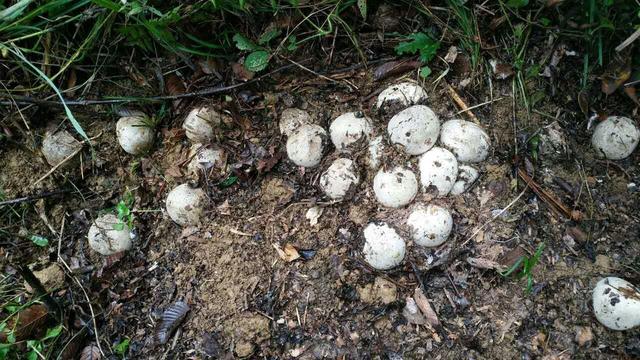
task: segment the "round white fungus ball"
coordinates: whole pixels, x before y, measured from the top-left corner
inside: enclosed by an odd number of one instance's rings
[[[203,209],[205,205],[207,198],[203,190],[199,188],[193,188],[188,184],[183,184],[174,188],[167,196],[166,205],[167,212],[173,221],[183,226],[194,225],[198,224],[203,213]]]
[[[473,163],[482,161],[488,156],[490,145],[490,139],[487,133],[479,126],[472,122],[457,119],[447,121],[442,124],[440,139],[442,146],[452,151],[460,162],[468,162]]]
[[[50,132],[46,132],[42,145],[42,152],[46,160],[51,166],[55,166],[79,150],[82,146],[67,130],[61,130],[54,133]]]
[[[370,119],[366,117],[360,112],[350,112],[338,116],[331,124],[329,130],[331,139],[335,147],[339,150],[346,150],[348,146],[363,138],[367,139],[371,136],[373,131]]]
[[[383,206],[397,208],[408,204],[413,200],[417,193],[418,189],[418,183],[415,174],[410,170],[398,166],[391,170],[387,171],[380,169],[373,179],[373,187],[376,198]]]
[[[459,195],[467,191],[472,184],[476,181],[479,176],[479,171],[475,168],[471,166],[459,164],[458,169],[458,175],[456,181],[453,186],[450,192],[451,195]]]
[[[451,233],[453,225],[453,220],[449,211],[442,207],[435,205],[428,205],[426,208],[422,206],[417,207],[412,211],[407,220],[407,224],[410,230],[411,235],[416,244],[427,247],[435,247],[440,245],[447,240]]]
[[[383,140],[383,136],[378,136],[369,141],[368,150],[368,157],[367,161],[370,168],[376,170],[380,165],[383,153],[385,146]]]
[[[215,166],[222,167],[225,161],[224,152],[220,149],[214,147],[210,145],[209,146],[201,144],[193,144],[189,152],[191,159],[187,169],[192,173],[196,173],[199,171],[206,171]]]
[[[288,139],[286,146],[289,159],[296,165],[306,167],[315,167],[320,163],[323,154],[325,141],[327,136],[326,131],[320,126],[313,124],[304,124],[294,131]]]
[[[139,115],[121,117],[116,124],[116,132],[118,141],[123,150],[128,153],[134,155],[139,155],[145,153],[152,147],[154,140],[154,129],[147,123],[145,123],[145,117],[144,113]]]
[[[183,123],[183,128],[185,129],[187,138],[196,143],[208,143],[214,140],[215,136],[215,128],[221,124],[223,115],[211,108],[207,107],[199,107],[191,110],[186,117]]]
[[[403,260],[405,255],[406,247],[404,239],[398,235],[395,229],[384,223],[369,223],[364,230],[364,237],[365,241],[363,249],[364,257],[368,264],[374,268],[380,270],[387,270],[399,265]]]
[[[611,116],[597,125],[592,136],[592,144],[598,156],[613,160],[618,160],[626,158],[634,151],[638,144],[640,137],[640,131],[634,121],[625,117],[615,116]]]
[[[334,161],[321,176],[319,181],[320,187],[327,196],[332,199],[337,200],[343,199],[348,193],[358,185],[360,180],[358,174],[355,164],[352,160],[344,158],[339,158]]]
[[[377,98],[377,107],[379,108],[388,103],[398,103],[404,105],[404,106],[416,104],[427,98],[427,94],[423,88],[417,84],[410,82],[403,82],[403,83],[392,85],[382,91]]]
[[[454,184],[458,174],[458,164],[454,155],[449,151],[443,148],[435,147],[422,155],[419,160],[420,180],[424,190],[428,191],[430,187],[435,187],[439,196],[445,196],[450,192]]]
[[[302,125],[311,123],[311,117],[306,111],[295,108],[289,108],[284,110],[281,114],[280,118],[279,127],[281,134],[286,136],[290,136],[296,129]]]
[[[390,119],[387,129],[392,143],[402,145],[406,153],[412,155],[418,155],[427,151],[433,147],[437,140],[440,129],[440,122],[437,116],[429,107],[422,105],[414,105],[400,112]]]
[[[125,251],[130,249],[132,245],[130,230],[128,225],[119,220],[114,214],[106,214],[96,218],[88,232],[88,238],[89,246],[95,251],[106,256]]]
[[[613,330],[626,330],[640,325],[640,290],[627,281],[616,277],[607,277],[602,279],[598,282],[593,290],[592,296],[593,310],[598,321],[606,327]]]

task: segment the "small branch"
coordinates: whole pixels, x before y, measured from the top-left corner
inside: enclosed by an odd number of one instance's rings
[[[48,197],[66,193],[70,192],[70,190],[55,190],[57,191],[45,192],[40,194],[22,197],[4,201],[0,201],[0,206],[10,205],[17,204],[24,202],[29,202],[40,199]]]
[[[640,29],[638,29],[624,41],[615,48],[615,52],[620,52],[640,37]]]
[[[478,119],[475,115],[460,96],[451,85],[447,84],[446,84],[448,92],[450,96],[461,110],[460,112],[465,112],[470,119],[477,124],[480,125],[480,121]]]

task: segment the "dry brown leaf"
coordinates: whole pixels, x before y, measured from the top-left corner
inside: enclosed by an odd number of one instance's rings
[[[246,69],[242,64],[237,63],[233,63],[231,64],[232,70],[236,78],[241,81],[247,81],[253,79],[255,75],[255,73]]]
[[[290,244],[286,244],[282,250],[277,244],[273,244],[274,247],[278,254],[281,259],[287,262],[291,262],[296,260],[300,258],[301,257],[298,251],[294,246]]]
[[[379,81],[384,79],[388,77],[404,73],[415,69],[421,65],[421,62],[417,61],[408,61],[393,61],[387,62],[377,67],[374,71],[373,77],[375,81]]]
[[[603,93],[607,95],[611,95],[623,84],[631,77],[631,70],[629,66],[624,66],[624,67],[613,70],[612,74],[604,75],[602,78],[602,84],[601,88]]]
[[[636,88],[633,86],[626,86],[625,88],[624,86],[624,91],[627,96],[639,106],[640,106],[640,102],[637,96],[636,92]]]
[[[93,344],[86,346],[82,351],[80,356],[80,360],[99,360],[101,359],[101,355],[99,349],[95,344]]]
[[[496,270],[501,271],[505,268],[497,262],[495,261],[483,258],[476,258],[470,257],[466,259],[468,260],[467,261],[471,266],[482,269]]]
[[[414,298],[416,304],[430,325],[435,327],[440,325],[440,322],[435,312],[431,306],[427,298],[421,289],[419,287],[415,289],[413,298]]]
[[[11,317],[7,323],[7,329],[15,329],[14,334],[16,338],[16,341],[21,341],[33,337],[34,333],[38,332],[43,330],[42,326],[47,318],[48,312],[45,306],[41,304],[34,304],[19,311],[16,315]],[[0,332],[0,342],[7,342],[7,333],[3,332]]]
[[[186,90],[184,83],[175,73],[171,73],[166,75],[164,79],[165,85],[165,90],[168,95],[174,95],[183,94]]]

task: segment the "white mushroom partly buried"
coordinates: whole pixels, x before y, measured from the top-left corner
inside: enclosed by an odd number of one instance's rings
[[[420,205],[415,208],[408,217],[407,222],[412,237],[416,244],[427,247],[432,247],[439,246],[447,240],[451,233],[453,225],[453,220],[449,211],[441,206],[433,205],[424,206]]]
[[[372,127],[370,119],[360,112],[350,112],[338,116],[331,124],[329,130],[331,139],[335,147],[340,151],[347,150],[350,145],[362,139],[368,139],[372,134]]]
[[[634,151],[638,144],[640,137],[640,131],[634,121],[628,118],[619,116],[611,116],[597,125],[592,136],[592,144],[598,156],[613,160],[618,160],[626,158]]]
[[[208,107],[199,107],[191,110],[184,120],[183,127],[185,129],[187,138],[196,143],[209,143],[215,139],[215,128],[221,124],[223,115],[212,108]]]
[[[326,131],[320,126],[313,124],[304,124],[294,131],[288,139],[286,146],[289,159],[296,165],[310,168],[318,165],[321,161],[327,136]]]
[[[95,251],[106,256],[125,251],[130,249],[132,245],[130,230],[128,225],[119,220],[114,214],[106,214],[97,218],[89,229],[88,236],[89,246]]]
[[[417,84],[410,82],[403,82],[403,83],[392,85],[382,91],[377,98],[377,108],[380,108],[389,103],[397,103],[404,106],[416,104],[426,99],[427,95],[424,89]]]
[[[451,195],[459,195],[467,191],[479,177],[479,171],[475,168],[471,166],[459,164],[458,167],[458,175],[456,181],[453,186],[450,192]]]
[[[472,122],[457,119],[447,121],[442,124],[440,139],[441,145],[451,151],[456,156],[458,161],[463,162],[468,162],[473,163],[482,161],[488,156],[490,145],[490,139],[487,133],[479,126]]]
[[[340,200],[349,194],[350,190],[353,190],[358,185],[360,180],[356,166],[352,160],[344,158],[339,158],[334,161],[325,172],[322,173],[319,183],[322,190],[329,198],[336,200]]]
[[[369,223],[364,230],[364,235],[365,243],[363,249],[363,255],[368,264],[374,268],[380,270],[387,270],[397,266],[403,261],[405,255],[406,247],[404,239],[391,227],[388,224],[380,222],[381,223]]]
[[[397,208],[408,204],[413,200],[417,193],[418,189],[418,183],[415,174],[410,170],[399,166],[387,171],[381,168],[373,179],[373,187],[376,198],[383,206]]]
[[[46,132],[42,144],[42,152],[46,160],[51,166],[55,166],[66,159],[68,157],[79,151],[82,145],[66,130],[62,130],[55,132]]]
[[[215,166],[220,167],[224,165],[225,159],[223,150],[212,145],[194,144],[189,151],[189,155],[191,158],[188,167],[189,172],[193,173],[197,173],[200,171],[206,171]]]
[[[427,151],[433,147],[437,140],[440,130],[440,122],[437,116],[429,107],[422,105],[415,105],[404,110],[392,117],[388,124],[387,129],[391,142],[392,143],[401,145],[406,153],[412,155],[418,155]]]
[[[302,125],[311,123],[311,119],[310,115],[306,111],[295,108],[289,108],[282,111],[280,118],[279,127],[281,134],[286,136],[290,136],[294,131]]]
[[[458,164],[454,155],[449,151],[443,148],[435,147],[420,156],[418,164],[420,173],[420,181],[423,188],[426,191],[436,190],[437,196],[446,196],[452,189],[458,174]]]
[[[203,190],[199,188],[194,188],[187,184],[183,184],[174,188],[167,196],[166,205],[167,212],[173,221],[183,226],[195,225],[198,224],[203,213],[207,198]]]
[[[614,330],[625,330],[633,328],[640,325],[640,290],[627,281],[616,277],[607,277],[602,279],[598,282],[593,290],[592,296],[593,310],[596,317],[599,322],[608,328]]]
[[[147,120],[146,114],[135,112],[128,116],[122,117],[119,119],[116,125],[116,132],[118,141],[123,150],[128,153],[134,155],[138,155],[146,153],[152,147],[154,140],[154,131]]]

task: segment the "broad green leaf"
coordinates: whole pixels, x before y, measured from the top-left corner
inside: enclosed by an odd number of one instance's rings
[[[358,0],[357,3],[359,10],[363,18],[366,19],[367,17],[367,0]]]
[[[63,327],[62,324],[58,325],[58,326],[48,329],[46,335],[40,340],[43,341],[58,337],[62,331]]]
[[[261,50],[250,53],[246,58],[244,64],[245,68],[250,71],[257,72],[264,70],[267,66],[269,61],[270,54],[267,51]]]
[[[34,244],[38,246],[43,247],[47,246],[49,243],[48,239],[44,237],[37,235],[32,235],[31,234],[30,239]]]
[[[414,33],[407,36],[407,41],[401,43],[396,46],[395,50],[398,55],[420,53],[420,60],[426,63],[430,61],[435,55],[440,45],[440,44],[425,33],[420,32],[418,33]]]
[[[233,36],[233,40],[234,40],[238,49],[243,51],[250,50],[255,50],[259,48],[259,47],[252,42],[252,41],[241,34],[237,33]]]
[[[258,41],[259,45],[265,45],[269,43],[272,40],[280,35],[282,31],[281,30],[276,28],[272,28],[272,29],[268,31],[261,35]]]
[[[420,76],[423,78],[427,78],[432,72],[432,70],[427,66],[423,66],[420,70]]]
[[[8,22],[13,20],[21,16],[28,6],[34,0],[20,0],[14,4],[0,11],[0,21]]]
[[[290,35],[288,38],[288,43],[286,47],[287,50],[291,52],[296,50],[298,48],[297,37],[294,35]]]
[[[238,178],[237,176],[230,176],[220,183],[220,187],[225,188],[230,186],[237,182]]]

